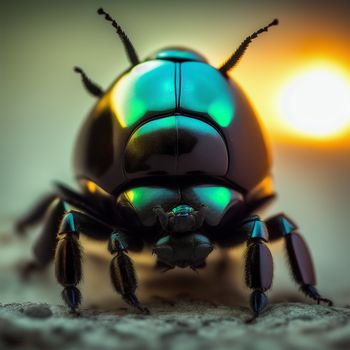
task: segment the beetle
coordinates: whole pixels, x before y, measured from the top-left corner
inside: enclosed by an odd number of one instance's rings
[[[270,151],[255,112],[242,90],[228,73],[238,62],[253,39],[278,23],[278,19],[247,37],[233,54],[218,69],[209,64],[205,57],[191,49],[172,47],[160,50],[141,62],[131,41],[117,22],[101,8],[97,12],[111,23],[125,47],[131,66],[114,81],[110,88],[105,91],[90,79],[81,68],[75,66],[75,71],[80,74],[85,88],[99,99],[82,126],[76,143],[74,161],[75,174],[80,186],[79,193],[60,184],[17,222],[17,231],[22,232],[45,217],[42,233],[34,246],[35,261],[27,266],[27,272],[45,266],[54,259],[57,280],[63,286],[62,297],[70,310],[76,313],[81,303],[81,294],[78,288],[81,277],[81,250],[78,237],[81,233],[97,240],[108,240],[108,249],[111,254],[110,273],[113,286],[127,303],[147,314],[148,309],[140,303],[136,295],[136,275],[127,251],[140,251],[146,246],[151,247],[157,259],[156,267],[165,271],[176,267],[198,269],[203,268],[214,247],[231,247],[246,242],[247,248],[245,267],[246,285],[251,289],[250,306],[255,318],[266,308],[268,301],[265,292],[271,287],[273,275],[273,260],[267,243],[280,238],[284,239],[292,275],[303,293],[318,302],[333,303],[328,299],[322,298],[315,287],[316,279],[310,252],[295,223],[283,213],[264,220],[257,215],[258,211],[275,196],[272,184]]]

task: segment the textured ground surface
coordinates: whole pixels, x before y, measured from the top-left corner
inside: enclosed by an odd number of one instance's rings
[[[299,304],[275,304],[254,323],[248,324],[244,323],[249,317],[247,310],[242,308],[231,308],[186,300],[171,303],[158,301],[152,307],[152,315],[127,314],[121,309],[112,312],[91,311],[83,310],[79,319],[68,315],[62,306],[49,306],[45,304],[12,304],[2,305],[0,309],[0,343],[1,349],[13,348],[20,349],[101,349],[165,349],[169,350],[176,349],[188,350],[197,349],[270,349],[350,349],[350,309]]]
[[[251,350],[300,349],[350,349],[350,300],[348,289],[336,294],[334,286],[328,285],[333,294],[326,291],[325,295],[335,300],[337,307],[329,307],[300,303],[307,301],[297,290],[296,286],[283,284],[283,279],[289,281],[288,272],[279,268],[285,265],[276,253],[275,265],[276,275],[274,286],[269,294],[270,307],[255,323],[246,324],[251,314],[246,306],[249,292],[242,282],[242,252],[224,253],[216,250],[207,267],[198,274],[185,270],[177,270],[162,274],[154,271],[151,255],[133,256],[139,277],[139,297],[153,313],[149,316],[141,315],[126,307],[111,287],[108,274],[109,255],[105,256],[105,243],[99,247],[83,241],[84,253],[83,266],[84,278],[80,286],[84,299],[80,318],[68,314],[62,304],[60,296],[61,287],[55,281],[52,265],[45,271],[26,280],[20,278],[21,265],[30,258],[30,247],[35,236],[18,237],[10,230],[0,234],[0,310],[0,349],[73,349],[77,350],[132,349],[172,350],[243,349]]]

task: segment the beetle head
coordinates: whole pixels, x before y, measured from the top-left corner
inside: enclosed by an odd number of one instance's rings
[[[158,216],[160,222],[164,230],[170,233],[170,234],[158,240],[153,251],[157,256],[159,261],[163,264],[171,268],[175,266],[195,268],[204,264],[206,258],[214,248],[208,238],[198,233],[193,233],[194,230],[198,230],[202,225],[204,221],[207,207],[203,205],[197,210],[187,204],[179,204],[166,213],[159,205],[153,209]]]
[[[206,206],[202,205],[198,211],[189,205],[185,204],[179,204],[166,213],[162,207],[158,206],[153,209],[159,219],[161,225],[164,230],[173,234],[174,235],[193,231],[200,228],[204,221],[206,209]]]

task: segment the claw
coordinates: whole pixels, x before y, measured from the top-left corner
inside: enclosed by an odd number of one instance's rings
[[[268,304],[268,299],[266,295],[266,294],[259,290],[255,290],[252,294],[250,300],[250,305],[252,310],[254,314],[254,316],[251,322],[260,315],[261,312],[265,309]]]
[[[80,317],[81,315],[81,314],[78,310],[74,309],[70,309],[69,312],[69,314],[75,317]]]
[[[145,315],[149,315],[151,314],[148,308],[141,305],[140,305],[137,307],[140,312],[141,310],[141,313]]]
[[[70,308],[70,313],[73,314],[77,315],[79,313],[77,310],[81,302],[81,294],[79,290],[79,289],[74,286],[68,286],[63,289],[63,290],[61,294],[62,297],[67,306]]]
[[[318,298],[317,300],[317,304],[320,304],[322,302],[326,303],[328,306],[333,306],[333,302],[329,299],[325,298]]]
[[[311,285],[305,285],[301,286],[301,291],[304,292],[305,295],[313,299],[319,304],[322,302],[323,302],[329,305],[327,306],[332,306],[333,304],[333,303],[330,299],[324,298],[322,298],[315,287]]]
[[[257,316],[255,315],[245,321],[246,324],[250,324],[255,323],[255,322],[257,318]]]
[[[134,307],[140,311],[141,313],[145,315],[149,315],[150,313],[149,309],[141,304],[137,298],[135,294],[129,294],[124,296],[124,300],[130,305]]]

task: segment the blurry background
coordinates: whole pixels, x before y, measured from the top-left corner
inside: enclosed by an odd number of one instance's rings
[[[0,171],[0,205],[1,231],[10,231],[12,220],[28,208],[35,199],[50,188],[52,180],[57,179],[73,186],[74,180],[71,165],[71,153],[79,127],[95,101],[84,90],[79,78],[72,70],[73,65],[81,65],[92,79],[105,88],[129,65],[121,43],[110,25],[95,13],[101,5],[118,20],[134,43],[141,58],[164,46],[181,45],[193,48],[205,55],[214,66],[218,66],[235,50],[244,38],[276,17],[280,19],[280,26],[271,28],[250,46],[240,63],[231,73],[249,95],[260,115],[272,145],[275,181],[278,198],[267,211],[265,216],[284,211],[297,221],[312,250],[321,292],[339,302],[350,302],[349,254],[350,240],[349,216],[350,180],[350,1],[206,1],[182,0],[174,1],[93,1],[84,0],[52,2],[34,0],[1,2],[0,21],[1,54]],[[60,287],[54,286],[52,294],[43,283],[26,296],[15,282],[16,276],[5,272],[6,267],[29,255],[29,241],[25,240],[16,248],[5,235],[1,241],[1,265],[0,302],[18,301],[22,299],[58,302]],[[280,248],[282,244],[273,244],[276,274],[273,293],[280,291],[297,291],[290,279]]]

